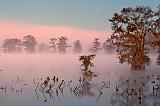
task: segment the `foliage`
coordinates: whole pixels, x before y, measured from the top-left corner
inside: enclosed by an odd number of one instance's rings
[[[57,48],[60,54],[61,53],[66,53],[66,48],[70,47],[67,43],[68,40],[67,37],[60,36],[62,37],[58,38]]]
[[[24,35],[23,42],[23,46],[25,47],[25,51],[28,53],[34,53],[36,48],[37,43],[36,38],[33,37],[35,36],[29,35],[25,36]]]
[[[21,49],[22,43],[20,39],[5,39],[3,43],[2,47],[5,53],[11,53],[15,52],[13,53],[17,52],[21,52],[22,48]]]
[[[79,61],[83,61],[82,62],[81,66],[85,68],[82,70],[86,70],[94,66],[94,64],[90,61],[94,59],[96,55],[82,55],[81,57],[80,55]]]
[[[152,26],[154,30],[152,30],[154,36],[155,37],[151,39],[149,43],[153,46],[157,46],[157,44],[159,48],[160,45],[160,6],[159,4],[158,9],[156,12],[155,10],[153,16],[154,14],[154,21],[153,19],[154,23],[153,26]]]
[[[119,55],[120,62],[122,63],[126,61],[130,64],[132,68],[133,66],[135,70],[144,69],[144,66],[149,64],[150,63],[150,59],[148,55],[149,51],[149,46],[154,46],[158,45],[159,39],[157,41],[157,35],[159,38],[159,29],[154,27],[158,27],[156,26],[159,25],[159,19],[157,15],[157,12],[152,11],[152,10],[150,7],[138,6],[135,8],[130,7],[126,8],[123,8],[121,12],[119,14],[117,13],[114,14],[112,18],[113,19],[108,20],[111,22],[113,33],[111,36],[112,43],[118,48],[117,51]]]
[[[50,48],[51,48],[53,53],[55,53],[57,51],[56,44],[57,39],[55,38],[51,38],[50,41]]]

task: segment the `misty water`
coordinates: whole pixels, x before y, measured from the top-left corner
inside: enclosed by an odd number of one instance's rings
[[[140,70],[134,71],[130,69],[130,65],[126,63],[120,65],[117,55],[113,54],[105,55],[100,54],[93,60],[94,66],[91,70],[96,74],[89,80],[90,85],[83,89],[83,93],[79,92],[74,92],[80,84],[79,79],[83,77],[81,69],[81,63],[79,60],[80,53],[79,55],[67,54],[63,55],[53,54],[8,54],[1,54],[0,59],[0,106],[54,106],[52,105],[59,106],[119,106],[136,106],[140,105],[138,101],[126,101],[125,98],[116,94],[116,87],[121,85],[128,80],[131,81],[137,82],[134,86],[140,87],[144,83],[147,88],[147,94],[144,94],[146,98],[143,98],[142,104],[146,106],[158,106],[160,103],[160,99],[152,94],[152,88],[153,86],[151,82],[159,84],[159,82],[153,82],[160,74],[158,65],[156,65],[156,61],[157,55],[151,55],[151,61],[152,59],[151,65],[147,66],[145,70]],[[52,93],[47,93],[48,88],[46,87],[44,92],[39,88],[40,84],[44,82],[49,76],[51,85],[53,82],[52,80],[55,75],[56,79],[58,76],[58,80],[52,89]],[[65,83],[62,91],[57,88],[59,84],[64,79]],[[119,90],[124,90],[122,86]]]

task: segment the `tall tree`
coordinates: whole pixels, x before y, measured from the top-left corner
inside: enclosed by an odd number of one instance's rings
[[[92,47],[90,49],[91,52],[96,53],[100,51],[101,49],[101,43],[99,42],[99,38],[95,38],[92,44]]]
[[[28,53],[34,53],[36,49],[37,43],[36,38],[35,37],[31,35],[26,35],[28,36],[24,36],[23,41],[23,46],[25,47],[25,51]]]
[[[5,39],[2,45],[3,51],[6,53],[16,53],[21,52],[22,48],[21,45],[22,47],[22,43],[20,39]]]
[[[53,50],[50,50],[54,53],[57,51],[56,44],[57,39],[55,38],[51,38],[50,41],[50,48]]]
[[[74,53],[78,53],[82,52],[82,46],[80,42],[80,40],[76,40],[73,44],[73,49]]]
[[[154,13],[150,7],[138,6],[135,8],[130,7],[128,8],[123,8],[121,12],[119,14],[117,13],[114,14],[112,18],[113,19],[108,20],[111,22],[113,33],[111,36],[112,43],[118,48],[117,51],[119,55],[120,62],[122,63],[126,61],[130,64],[131,64],[131,68],[134,70],[138,70],[145,69],[145,65],[151,64],[150,63],[150,59],[148,55],[149,51],[149,46],[152,46],[153,42],[153,40],[152,39],[156,37],[156,34],[155,34],[157,31],[154,27],[155,22],[154,17],[155,17]]]
[[[58,38],[57,48],[60,54],[61,53],[66,53],[66,49],[69,47],[70,47],[67,43],[68,40],[67,37],[60,36],[62,37]]]

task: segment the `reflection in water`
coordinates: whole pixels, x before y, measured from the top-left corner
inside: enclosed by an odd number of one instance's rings
[[[89,97],[96,96],[97,91],[98,91],[98,95],[97,100],[100,99],[100,95],[104,94],[102,92],[104,91],[101,91],[105,88],[109,88],[110,86],[110,81],[105,81],[107,82],[103,81],[99,83],[95,83],[91,81],[93,76],[94,75],[83,75],[83,77],[81,81],[81,76],[79,80],[79,85],[78,85],[74,88],[73,92],[80,97],[87,96],[91,96]]]
[[[13,65],[15,68],[13,70],[9,68],[10,66],[6,64],[6,67],[8,68],[2,67],[5,71],[1,72],[0,95],[0,101],[2,101],[0,105],[5,106],[21,106],[18,104],[22,104],[22,106],[41,106],[43,105],[52,106],[53,104],[57,106],[65,106],[67,103],[72,106],[72,103],[76,103],[76,105],[80,105],[87,106],[85,105],[92,106],[90,105],[104,106],[108,105],[109,106],[113,105],[114,106],[133,106],[130,104],[139,105],[139,96],[141,93],[141,105],[150,106],[157,106],[154,104],[158,104],[160,92],[159,79],[159,74],[155,75],[149,75],[158,71],[158,66],[155,66],[150,69],[146,68],[146,71],[129,71],[129,67],[124,66],[124,69],[122,66],[124,65],[116,64],[119,62],[111,61],[107,61],[112,59],[107,57],[107,59],[102,56],[100,59],[98,55],[95,63],[96,67],[92,70],[96,70],[99,72],[93,72],[89,69],[85,71],[82,71],[81,75],[77,69],[77,68],[61,70],[63,69],[59,68],[59,73],[56,74],[57,70],[52,71],[46,67],[52,67],[52,64],[50,65],[46,62],[47,64],[45,68],[41,67],[40,63],[34,62],[37,64],[32,64],[33,66],[35,65],[34,69],[30,68],[24,69],[17,66],[21,66],[24,67],[24,63],[23,65],[19,63]],[[129,78],[122,78],[117,81],[118,76],[121,75],[124,77],[127,77],[127,71],[130,76]],[[29,71],[30,73],[26,75],[25,70],[33,70],[34,74]],[[71,66],[79,67],[79,63],[77,61],[77,65],[73,64]],[[113,67],[114,65],[105,63],[110,63],[114,63],[117,67]],[[15,70],[19,70],[18,74],[14,74]],[[61,62],[59,66],[62,67],[62,62]],[[104,59],[105,60],[102,64],[101,61]],[[143,73],[148,73],[148,77],[146,74]],[[154,102],[151,104],[148,102]],[[46,60],[49,61],[48,57]],[[145,85],[143,88],[143,83]],[[117,91],[115,90],[117,86]],[[68,58],[65,60],[69,60]],[[5,63],[9,63],[8,61]],[[68,62],[69,64],[72,62]],[[152,72],[149,70],[153,70]],[[12,75],[9,73],[13,73]],[[24,73],[25,75],[21,74]],[[18,77],[15,76],[18,75]],[[54,62],[49,62],[50,63]]]
[[[90,97],[91,98],[96,97],[97,104],[102,98],[106,91],[106,88],[111,90],[114,91],[111,96],[111,100],[110,103],[114,106],[140,106],[159,106],[160,104],[160,76],[159,74],[151,75],[139,75],[133,76],[126,78],[123,77],[125,76],[120,76],[120,78],[116,85],[114,87],[110,88],[110,81],[98,81],[96,84],[94,81],[95,78],[97,81],[97,77],[91,76],[86,76],[83,74],[77,81],[75,80],[66,81],[56,76],[44,78],[34,78],[33,80],[33,84],[25,82],[24,78],[18,77],[14,80],[1,86],[0,89],[1,94],[4,93],[4,95],[8,95],[15,94],[20,97],[19,93],[20,94],[25,96],[26,91],[31,93],[33,92],[32,96],[34,94],[38,101],[48,102],[52,101],[56,101],[63,102],[63,100],[67,99],[71,99],[72,96],[76,99],[82,99],[86,97]],[[28,87],[32,90],[27,91],[27,87]]]
[[[132,79],[120,79],[119,83],[116,86],[116,88],[115,93],[112,94],[111,101],[112,106],[122,105],[123,106],[159,106],[160,104],[160,75],[152,75],[150,76],[136,76],[136,78]]]
[[[131,75],[131,76],[127,78],[123,78],[125,77],[121,75],[119,80],[115,86],[110,88],[111,84],[110,85],[110,81],[98,81],[94,82],[94,79],[98,80],[99,76],[95,76],[93,72],[92,75],[88,76],[90,75],[82,74],[82,75],[77,81],[75,80],[66,81],[56,76],[43,78],[34,78],[33,80],[33,84],[31,83],[27,83],[23,78],[19,77],[18,77],[10,82],[6,83],[2,86],[1,85],[0,90],[1,94],[4,93],[4,95],[8,95],[15,94],[18,96],[21,96],[18,94],[24,95],[24,97],[28,86],[31,90],[26,92],[34,93],[31,95],[35,95],[36,100],[38,101],[42,101],[46,103],[46,102],[55,101],[63,102],[64,99],[69,99],[74,96],[74,99],[82,99],[86,97],[90,97],[91,98],[95,97],[97,102],[98,103],[106,92],[106,88],[108,89],[112,89],[112,91],[114,91],[111,96],[111,100],[110,103],[114,106],[140,106],[159,106],[160,104],[160,76],[159,74],[153,75],[134,75],[136,76]]]
[[[17,79],[11,81],[10,83],[6,83],[2,86],[0,88],[3,92],[4,90],[4,92],[6,95],[10,92],[15,93],[22,93],[23,92],[23,88],[26,88],[24,87],[28,85],[25,83],[24,84],[23,78],[19,77],[15,78]]]
[[[12,82],[7,83],[0,88],[2,93],[3,91],[5,95],[9,95],[14,93],[18,95],[19,93],[25,96],[25,93],[28,87],[32,90],[28,91],[31,93],[33,90],[34,92],[34,94],[38,101],[48,102],[49,100],[53,100],[53,101],[57,100],[60,102],[61,102],[65,99],[72,97],[72,95],[75,99],[75,97],[79,99],[87,96],[90,97],[96,97],[97,102],[99,101],[103,91],[103,89],[111,87],[110,86],[110,81],[101,81],[98,83],[94,83],[91,79],[95,76],[89,75],[91,76],[82,75],[84,76],[80,77],[78,81],[74,81],[72,80],[68,81],[62,80],[59,78],[55,76],[53,77],[47,77],[46,79],[42,78],[34,78],[33,80],[33,84],[31,84],[24,82],[24,79],[20,77],[18,77],[14,80],[10,81]],[[68,95],[70,95],[70,97],[68,98]],[[66,96],[67,98],[65,98]]]
[[[43,96],[44,102],[47,102],[48,99],[53,99],[53,101],[56,95],[59,101],[61,101],[60,97],[60,93],[63,97],[63,90],[65,86],[65,82],[64,80],[60,81],[59,80],[58,76],[56,79],[55,75],[52,79],[49,77],[47,77],[44,81],[41,77],[39,81],[39,79],[35,79],[33,80],[34,82],[35,87],[36,85],[35,89],[35,93],[38,101],[40,97],[39,98],[39,94],[42,94]]]

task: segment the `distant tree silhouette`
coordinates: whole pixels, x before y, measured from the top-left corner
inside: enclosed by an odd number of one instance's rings
[[[56,44],[57,39],[55,38],[51,38],[50,41],[50,47],[52,52],[55,53],[57,51]]]
[[[80,40],[76,40],[73,44],[73,49],[74,53],[78,53],[82,52],[82,46],[80,42]]]
[[[48,52],[49,50],[49,45],[48,45],[44,43],[40,43],[38,46],[38,52],[42,52],[40,53],[44,52]]]
[[[113,53],[115,49],[114,45],[111,43],[111,39],[109,37],[102,45],[103,50],[107,53]]]
[[[96,53],[99,52],[102,48],[101,47],[101,43],[99,42],[99,38],[95,38],[92,44],[92,47],[88,50],[91,51],[92,53]]]
[[[24,36],[23,41],[23,46],[26,48],[24,48],[27,53],[34,53],[36,49],[37,43],[37,42],[35,37],[31,35],[26,35],[28,36]]]
[[[67,43],[68,40],[67,37],[60,36],[62,37],[58,38],[57,48],[60,54],[61,53],[66,53],[66,49],[69,47],[70,47]]]
[[[111,36],[112,43],[118,48],[117,51],[119,55],[120,62],[122,63],[126,61],[127,62],[130,64],[131,64],[131,69],[136,70],[138,70],[145,69],[145,65],[151,64],[150,63],[150,59],[148,55],[149,51],[149,46],[157,45],[156,41],[154,40],[153,40],[159,32],[157,30],[154,26],[156,26],[155,24],[160,22],[155,22],[155,16],[156,16],[150,7],[138,6],[135,8],[130,7],[126,8],[123,8],[121,12],[118,14],[119,13],[115,13],[110,21],[112,25],[113,34]]]
[[[22,47],[22,43],[20,39],[5,39],[2,45],[3,51],[6,53],[17,53],[21,52],[22,48],[21,45]]]

